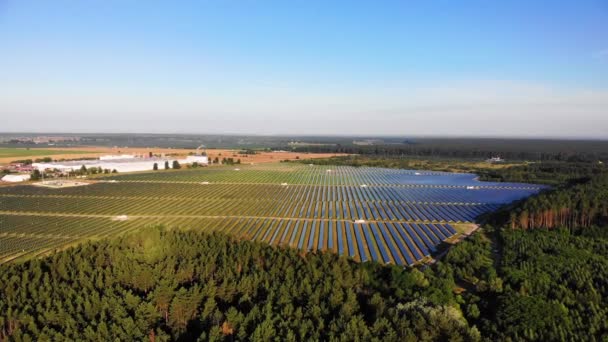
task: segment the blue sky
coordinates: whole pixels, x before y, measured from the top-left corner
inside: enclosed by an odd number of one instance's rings
[[[11,118],[3,123],[0,131],[160,132],[281,134],[466,135],[608,137],[608,2],[604,1],[448,1],[106,1],[0,1],[0,115]]]

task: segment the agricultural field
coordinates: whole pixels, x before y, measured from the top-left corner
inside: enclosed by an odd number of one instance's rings
[[[67,154],[74,155],[78,155],[90,153],[89,151],[80,150],[74,149],[60,149],[22,148],[0,148],[0,160],[4,161],[6,159],[24,159],[34,157],[41,157],[61,155]]]
[[[221,231],[242,238],[309,251],[327,251],[345,255],[362,262],[371,260],[402,265],[412,265],[432,255],[442,243],[457,234],[454,225],[474,222],[477,217],[506,203],[537,193],[544,187],[530,184],[478,182],[472,174],[415,171],[376,168],[339,166],[334,167],[284,163],[235,166],[112,175],[96,179],[96,183],[80,187],[53,189],[31,186],[0,187],[0,259],[5,261],[45,252],[91,238],[100,238],[151,225],[163,225],[169,228]]]
[[[0,164],[7,164],[15,160],[32,159],[51,157],[54,159],[65,159],[96,158],[102,155],[109,154],[124,154],[147,155],[151,153],[159,155],[170,155],[185,156],[197,152],[195,149],[169,148],[145,147],[111,147],[89,146],[80,146],[72,148],[68,147],[60,148],[6,148],[0,147]],[[239,149],[209,149],[205,151],[210,159],[209,160],[227,158],[240,159],[241,163],[247,164],[256,163],[273,163],[285,160],[308,159],[326,158],[345,155],[340,153],[314,153],[290,152],[286,151],[282,152],[258,151],[254,154],[243,154]]]

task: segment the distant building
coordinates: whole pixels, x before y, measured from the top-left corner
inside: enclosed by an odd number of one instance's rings
[[[30,180],[31,176],[28,174],[8,174],[10,175],[6,175],[0,179],[4,182],[13,182],[11,183],[17,182],[21,182]]]
[[[499,163],[504,162],[504,159],[503,159],[499,157],[492,157],[486,160],[489,163]]]
[[[195,162],[200,165],[207,165],[209,161],[207,156],[199,155],[190,155],[192,156],[187,156],[185,160],[180,160],[180,165],[181,163],[190,164],[195,163]]]
[[[353,143],[354,145],[365,146],[380,145],[384,143],[383,140],[377,139],[365,139],[363,140],[354,140]]]
[[[200,165],[208,165],[208,156],[189,156],[185,159],[169,158],[159,158],[155,157],[149,158],[142,158],[129,155],[122,155],[120,156],[103,156],[98,160],[80,160],[59,162],[37,163],[32,164],[33,167],[41,171],[49,169],[52,170],[58,170],[61,172],[67,172],[79,170],[84,166],[88,169],[93,168],[100,168],[103,170],[115,170],[118,172],[127,172],[148,171],[154,169],[154,163],[160,169],[164,168],[165,161],[172,165],[175,160],[180,164],[191,164],[195,162]]]
[[[32,165],[23,163],[12,163],[6,168],[14,172],[28,172],[28,173],[32,172],[34,168]]]

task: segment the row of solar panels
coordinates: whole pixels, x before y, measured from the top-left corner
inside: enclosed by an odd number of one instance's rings
[[[263,219],[250,218],[241,223],[246,227],[241,234],[255,240],[277,245],[289,245],[306,251],[323,250],[333,250],[342,255],[349,256],[364,262],[371,260],[384,263],[393,263],[399,265],[412,265],[434,252],[439,244],[456,233],[455,229],[448,224],[397,223],[387,222],[372,222],[354,223],[350,221]]]
[[[456,188],[421,187],[400,187],[376,186],[372,187],[354,186],[304,186],[288,189],[292,194],[287,196],[294,200],[339,201],[386,201],[460,203],[508,203],[531,195],[539,191],[528,189],[509,189],[479,188],[467,189],[462,187]]]
[[[424,204],[410,203],[375,202],[356,202],[352,201],[346,202],[295,202],[286,201],[269,216],[290,218],[349,219],[409,221],[450,222],[472,222],[480,215],[496,209],[499,205],[495,204],[475,205]]]

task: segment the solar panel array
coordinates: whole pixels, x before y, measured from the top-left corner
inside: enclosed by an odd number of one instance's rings
[[[226,167],[118,175],[105,178],[95,184],[83,187],[52,189],[29,186],[0,187],[0,241],[7,241],[0,246],[0,259],[15,253],[48,248],[91,236],[106,236],[145,225],[162,224],[170,227],[189,228],[225,232],[242,238],[298,248],[304,251],[328,251],[351,257],[362,262],[371,260],[402,265],[411,265],[432,254],[441,243],[455,234],[454,224],[474,221],[480,215],[511,201],[523,198],[542,190],[541,186],[527,184],[478,182],[473,174],[464,174],[371,168],[310,166],[297,164],[266,164],[255,166],[242,166],[238,169]],[[128,222],[111,221],[119,215],[127,215]]]

